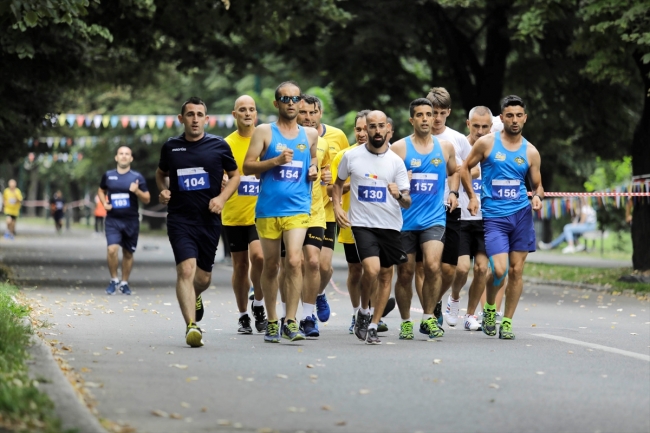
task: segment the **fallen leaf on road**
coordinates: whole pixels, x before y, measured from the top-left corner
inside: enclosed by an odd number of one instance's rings
[[[106,347],[103,349],[108,350],[112,350],[112,348],[110,347]]]
[[[174,367],[180,369],[187,369],[188,367],[187,365],[177,364],[170,364],[169,367]]]
[[[359,394],[365,395],[370,393],[370,390],[366,389],[361,389],[360,391],[359,389]]]
[[[185,408],[189,408],[190,406],[190,404],[186,402],[181,402],[180,405]]]
[[[330,359],[334,359],[337,357],[335,356],[329,356],[326,358]]]
[[[96,356],[100,356],[102,355],[98,352],[93,352],[93,355]]]
[[[545,373],[542,371],[537,371],[536,374],[540,375],[544,375]]]
[[[634,333],[629,333],[632,335],[637,335],[639,334],[632,332]]]
[[[288,376],[284,374],[277,374],[276,376],[279,378],[284,379],[288,379]]]
[[[536,324],[532,324],[531,327],[536,327]]]
[[[123,351],[119,351],[115,354],[118,355],[122,355],[125,353]]]
[[[314,365],[312,364],[308,364],[307,363],[306,368],[314,368]]]
[[[311,376],[310,374],[310,379],[314,379],[314,380],[318,378],[318,375],[312,374]]]
[[[177,413],[171,413],[169,416],[170,418],[179,420],[184,418],[183,417],[183,416]]]
[[[175,353],[173,351],[169,351],[168,353],[167,351],[167,354],[172,355]]]
[[[83,367],[79,370],[83,373],[87,373],[92,371],[92,370],[86,367]]]
[[[163,303],[163,305],[169,306],[173,305],[170,303]]]
[[[346,421],[340,421],[335,424],[338,426],[345,426],[347,424]]]
[[[394,345],[397,343],[391,342],[386,342],[387,345]]]
[[[96,383],[94,382],[86,382],[83,384],[87,387],[92,388],[99,388],[103,387],[103,384]]]
[[[223,426],[227,426],[231,425],[231,422],[229,420],[225,419],[219,419],[218,421],[217,419],[217,424]]]
[[[208,408],[207,410],[207,407],[202,407],[201,410],[201,412],[207,412]]]
[[[67,346],[62,346],[61,348],[62,350],[72,352],[72,349]]]
[[[494,389],[498,389],[501,387],[498,384],[492,383],[488,385],[490,386],[489,387]]]
[[[194,376],[190,377],[189,376],[186,380],[186,382],[197,381],[198,379],[198,377]]]
[[[442,360],[440,359],[434,359],[433,362],[433,364],[441,364]]]
[[[568,351],[568,354],[572,354],[575,352],[571,351]]]
[[[169,417],[169,414],[161,410],[153,410],[151,413],[156,416],[165,418]]]
[[[330,411],[332,410],[331,406],[327,405],[325,405],[321,407],[321,409],[326,411]]]

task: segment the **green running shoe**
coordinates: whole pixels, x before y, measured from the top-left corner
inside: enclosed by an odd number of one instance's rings
[[[264,338],[264,342],[273,343],[280,343],[280,327],[277,321],[273,322],[267,322],[266,332]]]
[[[444,336],[444,332],[438,325],[438,321],[436,317],[433,317],[426,320],[426,324],[428,328],[429,332],[428,337],[429,335],[429,340],[431,340]]]
[[[499,339],[513,340],[515,339],[515,335],[512,331],[512,327],[511,323],[505,322],[503,322],[500,327],[499,330]]]
[[[484,309],[482,319],[482,329],[485,334],[489,336],[495,336],[497,332],[496,327],[496,310],[492,309]]]
[[[404,340],[410,340],[414,339],[413,324],[410,320],[406,322],[402,322],[400,326],[400,328],[399,339]]]
[[[297,322],[293,320],[287,320],[285,325],[283,326],[282,337],[291,340],[289,341],[294,341],[305,340],[306,338],[302,331],[301,331]]]
[[[389,329],[387,324],[382,320],[380,320],[378,324],[377,332],[387,332]]]
[[[204,345],[202,338],[202,332],[199,327],[195,324],[190,322],[187,327],[186,332],[186,343],[191,347],[200,347]]]

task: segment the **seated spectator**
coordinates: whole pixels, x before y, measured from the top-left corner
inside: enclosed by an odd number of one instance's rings
[[[541,250],[546,250],[558,247],[562,242],[566,241],[568,245],[562,249],[562,253],[567,254],[571,254],[584,249],[583,245],[575,246],[575,235],[579,235],[586,232],[592,231],[597,229],[597,223],[596,212],[593,207],[589,204],[587,197],[581,198],[581,206],[580,211],[572,223],[564,226],[562,234],[556,238],[550,244],[541,241],[537,244]]]

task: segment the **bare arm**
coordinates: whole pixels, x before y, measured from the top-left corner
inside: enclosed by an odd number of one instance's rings
[[[472,179],[476,179],[480,177],[481,175],[481,173],[480,166],[478,165],[473,168],[472,168],[470,172],[472,177]]]
[[[227,171],[228,180],[218,196],[211,199],[209,203],[209,208],[212,213],[220,214],[225,204],[232,195],[237,189],[239,185],[240,181],[240,175],[238,169],[231,171]]]
[[[137,179],[136,182],[132,182],[130,185],[129,190],[135,194],[139,200],[143,202],[146,206],[150,201],[150,195],[149,191],[145,192],[139,189],[139,182]]]
[[[345,228],[350,227],[350,223],[347,217],[347,213],[343,209],[341,205],[341,201],[343,186],[346,181],[337,177],[334,184],[332,185],[333,189],[332,196],[333,207],[336,221],[341,228]]]
[[[544,197],[544,189],[542,185],[542,180],[540,171],[541,163],[541,158],[538,151],[530,142],[527,149],[527,154],[529,162],[529,166],[528,175],[532,190],[533,195],[532,200],[532,206],[533,210],[537,210],[541,209],[542,201]]]
[[[100,201],[107,212],[111,210],[112,210],[112,204],[107,203],[106,191],[100,188],[99,187],[97,193]]]
[[[156,184],[160,192],[159,195],[159,202],[164,205],[168,204],[171,198],[171,192],[168,188],[167,179],[169,173],[163,171],[159,168],[157,168],[155,178],[156,176]]]
[[[478,139],[460,169],[460,179],[465,190],[469,198],[468,210],[472,216],[478,212],[478,200],[472,188],[472,179],[470,171],[478,164],[484,160],[486,154],[488,154],[492,147],[494,138],[493,136],[485,136]]]
[[[317,151],[318,147],[318,132],[313,128],[305,128],[306,133],[310,144],[310,151],[311,161],[308,172],[308,180],[312,182],[318,180],[318,170],[319,172]]]
[[[292,161],[293,155],[293,150],[286,149],[277,157],[262,161],[258,159],[262,156],[271,140],[271,134],[270,126],[266,125],[262,125],[256,128],[251,139],[249,147],[243,163],[243,173],[246,175],[258,175],[275,167]]]
[[[447,141],[442,141],[441,143],[446,154],[447,160],[447,173],[449,190],[457,193],[449,193],[448,200],[450,207],[450,212],[456,209],[458,205],[458,191],[460,183],[460,167],[457,165],[455,157],[455,150],[452,144]]]

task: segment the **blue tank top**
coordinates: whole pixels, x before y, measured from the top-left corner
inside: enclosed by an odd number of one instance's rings
[[[407,209],[402,209],[403,224],[402,231],[409,231],[424,230],[435,225],[445,226],[446,220],[446,210],[444,204],[445,183],[447,176],[446,161],[439,140],[433,136],[433,149],[428,155],[417,152],[410,137],[405,137],[406,151],[405,163],[407,170],[413,171],[410,183],[411,206]]]
[[[293,149],[293,159],[290,163],[270,169],[260,175],[260,185],[258,198],[256,206],[256,218],[284,217],[302,214],[310,214],[312,182],[308,180],[308,172],[311,161],[310,147],[304,127],[298,126],[299,132],[295,139],[287,139],[282,135],[275,122],[270,124],[272,132],[272,139],[265,154],[259,159],[262,161],[274,158],[280,155],[284,149]]]
[[[517,151],[509,151],[503,146],[500,133],[496,133],[493,148],[487,159],[481,163],[482,178],[483,182],[481,198],[481,208],[484,218],[490,218],[510,216],[529,205],[525,183],[526,176],[529,168],[527,157],[527,140],[522,137],[522,144]]]

